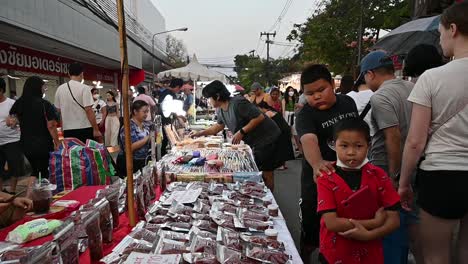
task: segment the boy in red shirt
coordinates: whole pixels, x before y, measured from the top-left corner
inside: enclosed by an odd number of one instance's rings
[[[317,212],[321,215],[320,232],[320,259],[322,263],[333,263],[348,264],[361,263],[384,264],[384,259],[381,238],[395,230],[399,227],[399,218],[398,211],[400,207],[399,197],[394,188],[392,182],[383,170],[368,163],[367,154],[369,148],[370,136],[369,127],[366,122],[358,118],[344,119],[335,126],[334,132],[335,148],[337,155],[337,161],[334,172],[330,174],[324,174],[317,178],[318,198],[318,207]],[[371,216],[363,219],[363,214]],[[357,195],[362,195],[359,201]],[[353,198],[349,197],[354,194]]]

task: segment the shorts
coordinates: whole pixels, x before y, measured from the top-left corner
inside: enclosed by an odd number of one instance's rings
[[[259,168],[259,171],[273,171],[278,167],[276,163],[276,144],[270,144],[259,147],[255,147],[252,149],[253,151],[254,158],[258,168]]]
[[[417,202],[421,209],[436,217],[447,219],[460,219],[468,214],[468,193],[467,189],[468,183],[468,171],[426,171],[419,169],[417,175],[416,184],[418,192],[418,197]]]
[[[24,158],[21,146],[19,140],[18,142],[8,143],[0,146],[0,174],[1,178],[6,179],[13,177],[25,176],[24,163]],[[4,171],[5,164],[8,164],[8,171]]]
[[[301,244],[318,248],[319,246],[319,242],[320,220],[320,216],[317,212],[317,191],[316,186],[314,183],[315,188],[310,189],[310,193],[306,196],[303,194],[299,202],[300,209],[299,213],[299,217],[301,224]]]
[[[85,145],[87,140],[87,139],[94,140],[93,128],[91,127],[87,128],[79,129],[65,130],[63,132],[65,138],[76,138],[83,142]]]

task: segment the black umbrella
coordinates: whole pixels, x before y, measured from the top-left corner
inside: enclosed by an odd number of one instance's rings
[[[390,54],[399,55],[406,54],[415,46],[421,44],[427,44],[435,46],[440,50],[441,50],[439,43],[440,35],[438,31],[438,26],[440,22],[440,15],[436,16],[419,19],[406,23],[393,30],[383,37],[371,48],[374,50],[381,49],[386,51]]]

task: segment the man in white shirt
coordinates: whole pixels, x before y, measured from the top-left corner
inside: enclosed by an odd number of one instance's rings
[[[374,93],[365,83],[365,82],[362,77],[356,81],[355,86],[357,86],[357,93],[356,91],[352,91],[346,94],[349,96],[355,101],[358,111],[359,115],[360,115],[369,103],[371,98]],[[364,118],[364,120],[370,127],[370,132],[371,136],[374,136],[375,132],[375,128],[372,126],[371,121],[371,115],[372,117],[371,111],[370,109]]]
[[[81,83],[83,79],[83,66],[78,63],[72,63],[69,67],[69,71],[70,81],[58,87],[55,97],[55,105],[61,113],[62,127],[65,138],[73,137],[78,139],[85,143],[87,139],[94,139],[100,142],[102,141],[102,135],[97,124],[95,114],[92,108],[94,101],[91,92],[91,88]]]
[[[0,191],[3,191],[3,179],[11,178],[10,187],[10,193],[14,193],[16,191],[17,179],[18,176],[23,176],[24,159],[20,144],[20,132],[19,127],[11,128],[7,125],[7,119],[9,119],[9,112],[15,101],[5,96],[6,86],[5,80],[0,78]],[[4,171],[5,164],[8,164],[8,171]]]

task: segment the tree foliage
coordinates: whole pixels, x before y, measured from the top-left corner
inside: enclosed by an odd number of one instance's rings
[[[255,82],[258,82],[267,87],[268,81],[267,75],[266,73],[268,68],[270,75],[269,77],[270,81],[270,85],[276,85],[279,80],[289,74],[298,71],[300,68],[299,61],[292,59],[276,59],[278,60],[271,59],[268,67],[266,60],[262,59],[258,56],[238,55],[235,58],[235,69],[239,83],[245,88],[249,90],[251,85]]]
[[[299,56],[302,61],[307,62],[328,64],[331,70],[337,73],[352,73],[357,62],[357,43],[359,32],[359,23],[362,10],[363,26],[363,53],[365,54],[370,46],[375,42],[381,30],[390,30],[400,25],[408,20],[410,11],[409,4],[410,0],[324,0],[318,10],[302,25],[296,25],[288,37],[288,40],[292,40],[299,41],[302,45],[299,50]]]
[[[182,67],[186,65],[187,63],[187,50],[183,42],[183,41],[180,40],[170,35],[167,35],[166,40],[166,52],[168,55],[168,59],[171,64],[175,67]]]

